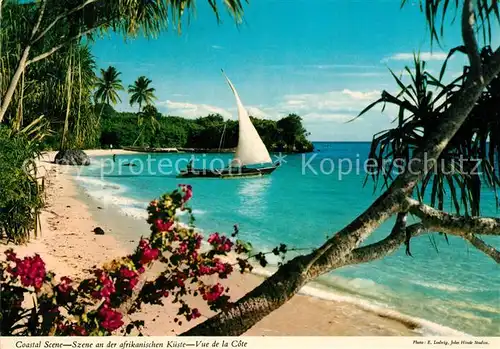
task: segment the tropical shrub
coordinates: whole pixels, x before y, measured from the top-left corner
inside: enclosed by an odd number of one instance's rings
[[[37,173],[35,163],[35,158],[38,153],[38,145],[34,142],[28,141],[28,137],[23,133],[18,133],[14,134],[6,127],[0,126],[0,235],[17,243],[23,243],[29,240],[32,231],[36,236],[38,229],[38,221],[40,210],[44,206],[43,193],[43,183],[39,183],[36,177]]]

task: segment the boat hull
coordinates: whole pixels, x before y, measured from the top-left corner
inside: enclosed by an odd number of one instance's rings
[[[269,167],[257,168],[233,169],[214,170],[200,169],[195,169],[182,171],[177,177],[182,178],[227,178],[225,179],[233,178],[256,177],[262,176],[270,174],[276,170],[277,166],[271,166]]]

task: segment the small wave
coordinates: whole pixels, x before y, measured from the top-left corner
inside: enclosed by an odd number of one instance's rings
[[[469,288],[462,286],[451,285],[442,283],[438,283],[426,282],[414,280],[410,280],[411,283],[424,287],[429,288],[436,289],[441,291],[454,292],[473,292],[482,291],[482,289],[470,288]]]
[[[462,309],[473,310],[479,311],[482,312],[490,313],[497,316],[500,314],[500,309],[498,306],[497,308],[483,304],[475,303],[470,302],[470,303],[463,302],[459,301],[450,301],[449,303],[454,307]]]
[[[377,283],[372,280],[368,279],[359,278],[355,278],[347,281],[347,286],[351,288],[362,289],[370,288],[371,289],[375,287],[380,286]]]
[[[105,190],[90,190],[86,192],[96,200],[101,202],[105,204],[109,204],[118,206],[121,208],[128,207],[140,209],[146,213],[146,206],[143,202],[133,199],[119,195],[115,192],[109,192]]]
[[[90,177],[79,176],[74,177],[84,189],[87,194],[91,196],[95,200],[107,205],[112,205],[117,206],[119,210],[123,215],[139,220],[145,220],[148,216],[147,210],[148,202],[134,199],[119,194],[126,192],[126,188],[122,185],[110,183],[97,177]],[[207,212],[203,210],[195,209],[192,211],[194,215],[203,215]],[[179,216],[184,216],[188,212],[179,210],[175,213]]]
[[[206,211],[198,209],[193,209],[192,212],[193,215],[197,216],[206,214]],[[183,211],[179,209],[176,211],[176,215],[179,216],[183,216],[187,214],[187,211]]]
[[[108,182],[97,177],[92,177],[78,176],[74,178],[83,188],[87,194],[91,196],[95,200],[107,205],[117,205],[122,211],[125,210],[128,215],[135,210],[140,210],[144,212],[141,216],[142,220],[145,214],[147,215],[146,211],[147,203],[142,201],[130,198],[123,195],[126,191],[126,186]],[[132,215],[137,217],[137,211]]]
[[[148,214],[146,210],[144,209],[133,207],[120,207],[120,211],[126,216],[132,217],[132,218],[140,220],[144,220],[148,218]]]
[[[420,318],[408,316],[388,307],[387,305],[381,303],[370,301],[360,298],[336,293],[330,290],[325,290],[321,288],[313,286],[304,286],[298,293],[329,301],[350,303],[364,310],[372,312],[384,317],[392,319],[401,322],[406,325],[414,328],[414,332],[421,334],[423,336],[470,336],[469,334]],[[253,273],[257,275],[268,277],[275,272],[261,268],[254,268]]]
[[[110,189],[122,191],[124,191],[124,187],[116,184],[107,182],[103,180],[98,177],[76,176],[73,178],[85,187],[93,188]]]

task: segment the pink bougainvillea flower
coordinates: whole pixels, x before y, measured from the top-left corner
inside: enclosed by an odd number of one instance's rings
[[[68,277],[67,278],[66,276],[61,278],[61,282],[57,287],[58,290],[61,294],[66,295],[70,293],[73,289],[72,285],[71,287],[72,280]]]
[[[193,195],[192,191],[192,187],[193,186],[189,185],[180,184],[179,186],[184,193],[183,200],[184,204],[185,203],[191,199]]]
[[[122,314],[106,305],[103,305],[99,312],[99,316],[101,320],[100,325],[105,329],[111,332],[119,328],[124,324],[122,320]]]
[[[149,243],[146,239],[141,239],[139,245],[139,263],[142,265],[146,265],[153,261],[154,260],[158,259],[159,255],[159,250],[155,248],[152,248]]]
[[[9,266],[7,270],[14,278],[20,278],[21,284],[25,287],[33,287],[37,290],[40,289],[46,277],[45,263],[37,253],[34,257],[25,257],[21,261],[11,249],[5,252],[8,262],[16,263],[14,267]]]
[[[159,219],[158,218],[155,222],[155,226],[157,230],[161,232],[172,231],[174,227],[174,222],[171,220],[164,222],[163,220]]]
[[[200,293],[204,296],[201,297],[208,302],[215,302],[222,295],[224,291],[224,287],[219,283],[217,283],[217,284],[207,289],[204,288],[200,289]]]

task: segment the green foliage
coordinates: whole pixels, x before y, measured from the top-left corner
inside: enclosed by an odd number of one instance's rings
[[[129,38],[141,34],[147,37],[154,37],[173,24],[179,31],[185,10],[194,9],[195,2],[191,0],[155,1],[129,0],[49,0],[39,1],[3,0],[2,5],[2,25],[0,29],[0,45],[1,49],[0,64],[0,99],[7,109],[0,117],[2,123],[10,124],[13,129],[17,130],[44,114],[57,132],[54,138],[45,143],[55,149],[59,143],[65,148],[82,148],[95,146],[97,140],[99,119],[93,111],[90,100],[95,78],[94,74],[93,59],[88,48],[82,43],[91,43],[94,39],[112,31]],[[241,20],[243,8],[240,0],[222,1],[208,0],[218,20],[221,4],[228,9],[238,24]],[[96,96],[98,101],[115,102],[118,96],[112,90],[105,88],[106,79],[102,79]],[[150,103],[152,95],[146,87],[146,94],[138,95],[133,103]],[[13,97],[4,98],[11,83],[15,88]],[[28,53],[26,64],[22,56],[23,52]],[[112,86],[115,91],[118,86],[112,82]],[[22,73],[21,78],[17,79],[18,73]]]
[[[155,89],[149,86],[152,81],[148,78],[144,76],[140,76],[134,83],[128,87],[128,92],[131,96],[130,97],[130,105],[139,104],[139,109],[140,111],[143,105],[149,105],[153,103],[156,98],[154,94]]]
[[[158,111],[154,106],[148,104],[144,107],[142,111],[138,113],[138,125],[140,130],[139,135],[135,141],[134,141],[133,145],[135,145],[139,139],[143,136],[144,132],[147,130],[153,135],[157,135],[157,131],[160,125],[158,120],[161,118],[161,114]]]
[[[307,142],[306,137],[309,135],[305,129],[302,125],[302,118],[295,114],[291,114],[286,117],[279,120],[276,125],[278,129],[285,146],[288,151],[305,151],[304,146]]]
[[[439,42],[444,33],[444,28],[446,24],[446,20],[452,16],[452,21],[456,21],[457,11],[461,11],[463,6],[464,0],[418,0],[420,11],[425,14],[427,25],[430,31],[431,40]],[[473,0],[474,12],[475,17],[478,22],[478,30],[481,34],[485,44],[491,43],[491,30],[495,23],[491,23],[496,19],[500,24],[500,8],[498,0]],[[401,6],[408,4],[414,1],[402,0]]]
[[[143,145],[154,147],[173,147],[213,149],[226,148],[236,148],[238,140],[238,122],[230,120],[225,121],[221,115],[211,115],[194,119],[189,119],[173,116],[162,116],[153,106],[146,106],[142,112],[138,114],[127,112],[117,112],[108,107],[103,114],[102,123],[101,146],[106,147],[110,145],[117,146],[132,146],[140,133]],[[302,125],[300,117],[296,115],[291,115],[277,122],[272,120],[251,118],[254,125],[269,150],[276,151],[295,151],[302,152],[313,151],[312,143],[305,138],[308,134]],[[138,131],[136,121],[138,117],[142,120]]]
[[[61,141],[61,133],[64,128],[68,102],[71,102],[68,117],[68,130],[65,139],[66,146],[72,148],[81,148],[95,145],[98,134],[96,124],[97,120],[93,112],[91,98],[95,80],[95,62],[88,45],[76,41],[71,44],[65,46],[47,58],[29,66],[22,76],[4,120],[15,130],[19,130],[43,115],[50,122],[52,130],[56,131],[52,137],[44,142],[52,148],[58,148]],[[3,96],[17,67],[21,45],[29,34],[38,13],[32,5],[20,5],[15,1],[9,1],[4,5],[0,38],[2,53],[0,60],[0,66],[2,77],[0,81],[0,95]],[[66,35],[68,28],[64,28],[62,21],[58,26],[53,27],[43,40],[38,41],[33,47],[31,51],[35,56],[44,52],[50,48],[59,37]]]
[[[43,206],[43,186],[38,183],[36,176],[37,174],[34,162],[35,156],[38,151],[38,147],[36,143],[29,141],[25,133],[20,133],[14,134],[6,127],[0,125],[0,234],[17,243],[24,243],[29,240],[31,232],[34,231],[36,237],[38,229],[38,222],[40,210]]]
[[[498,190],[500,183],[500,116],[498,108],[500,104],[500,77],[497,76],[485,90],[470,114],[444,150],[438,160],[436,169],[428,172],[419,187],[417,193],[420,199],[430,199],[431,205],[443,211],[447,196],[457,214],[464,210],[466,215],[479,215],[482,191],[482,185],[491,188],[499,205]],[[378,180],[383,179],[384,186],[388,186],[398,172],[397,168],[408,164],[413,153],[426,147],[425,138],[443,118],[447,117],[446,112],[455,99],[455,94],[462,86],[468,67],[464,67],[464,73],[453,81],[446,85],[426,71],[425,63],[415,57],[414,67],[413,71],[406,67],[411,83],[406,85],[396,76],[392,74],[401,90],[395,97],[384,90],[381,98],[366,108],[360,115],[379,103],[395,105],[399,110],[399,116],[394,120],[398,125],[394,128],[374,135],[369,156],[373,160],[372,177],[377,187]],[[491,59],[492,51],[488,46],[481,51],[481,59],[485,62]]]
[[[95,101],[104,104],[104,103],[111,104],[109,103],[116,104],[118,101],[122,102],[118,94],[118,91],[124,90],[122,82],[119,78],[120,72],[119,73],[114,66],[110,66],[105,70],[101,68],[101,76],[97,78],[96,84]]]
[[[168,301],[178,307],[177,316],[172,320],[181,327],[183,317],[187,322],[201,317],[201,312],[191,304],[196,297],[212,311],[216,312],[227,309],[232,305],[228,289],[218,281],[227,278],[239,267],[241,273],[251,270],[250,260],[255,257],[249,256],[229,237],[216,233],[210,234],[206,241],[210,248],[202,250],[203,237],[193,224],[192,210],[186,205],[192,196],[192,187],[180,184],[180,188],[151,202],[147,209],[151,233],[148,239],[141,238],[134,252],[113,260],[99,268],[93,268],[92,274],[80,282],[76,282],[67,277],[56,278],[55,274],[47,270],[45,263],[39,255],[19,258],[12,249],[5,251],[6,260],[0,260],[0,303],[10,305],[0,309],[0,332],[8,336],[66,336],[70,335],[91,336],[115,335],[120,331],[128,336],[134,328],[140,333],[145,321],[138,319],[132,320],[129,315],[140,316],[137,312],[144,306],[164,305]],[[190,226],[179,224],[179,217],[175,214],[182,210],[189,215]],[[147,278],[142,275],[155,265],[163,270],[154,278]],[[238,262],[233,264],[224,261],[231,254],[236,255]],[[22,300],[33,299],[32,303]],[[232,238],[237,236],[236,230]]]

